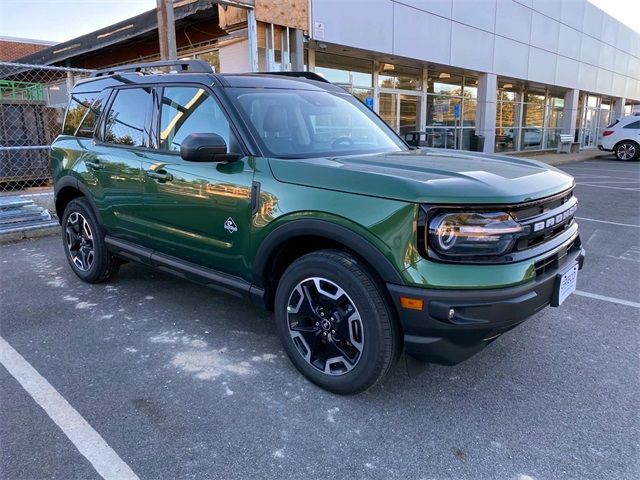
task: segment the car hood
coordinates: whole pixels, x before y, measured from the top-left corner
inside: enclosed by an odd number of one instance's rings
[[[300,185],[419,203],[478,204],[518,203],[546,197],[570,188],[574,183],[573,177],[559,170],[537,161],[512,157],[468,152],[452,152],[434,149],[422,149],[404,152],[329,158],[297,159],[269,159],[270,165],[274,176],[278,181]]]

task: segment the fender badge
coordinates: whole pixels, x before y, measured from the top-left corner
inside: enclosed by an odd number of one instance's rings
[[[230,216],[225,222],[224,224],[224,228],[230,233],[234,233],[238,230],[237,226],[234,221]]]

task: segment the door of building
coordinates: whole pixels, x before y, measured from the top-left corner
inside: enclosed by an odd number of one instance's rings
[[[402,136],[410,132],[421,130],[421,123],[420,116],[422,94],[410,91],[385,90],[379,93],[379,114],[383,120]]]

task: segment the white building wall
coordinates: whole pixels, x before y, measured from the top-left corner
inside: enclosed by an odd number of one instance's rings
[[[640,35],[585,0],[324,0],[311,0],[312,8],[311,36],[318,40],[398,56],[553,85],[640,101]],[[316,37],[315,21],[324,26],[316,32],[323,38]]]

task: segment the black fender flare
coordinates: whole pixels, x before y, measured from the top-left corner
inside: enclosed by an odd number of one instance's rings
[[[299,220],[293,220],[274,229],[262,242],[257,251],[252,272],[254,286],[264,287],[262,279],[266,278],[267,268],[272,257],[282,243],[298,236],[318,236],[341,243],[368,262],[376,271],[383,281],[400,285],[405,284],[399,272],[377,247],[361,236],[347,228],[325,220],[303,219]]]
[[[56,205],[56,211],[57,209],[57,200],[59,192],[65,188],[70,187],[79,191],[88,201],[101,227],[103,224],[102,218],[91,193],[88,188],[75,177],[71,175],[65,175],[55,181],[54,188],[54,201]],[[61,215],[64,212],[57,212],[59,215],[59,222],[63,221]]]

